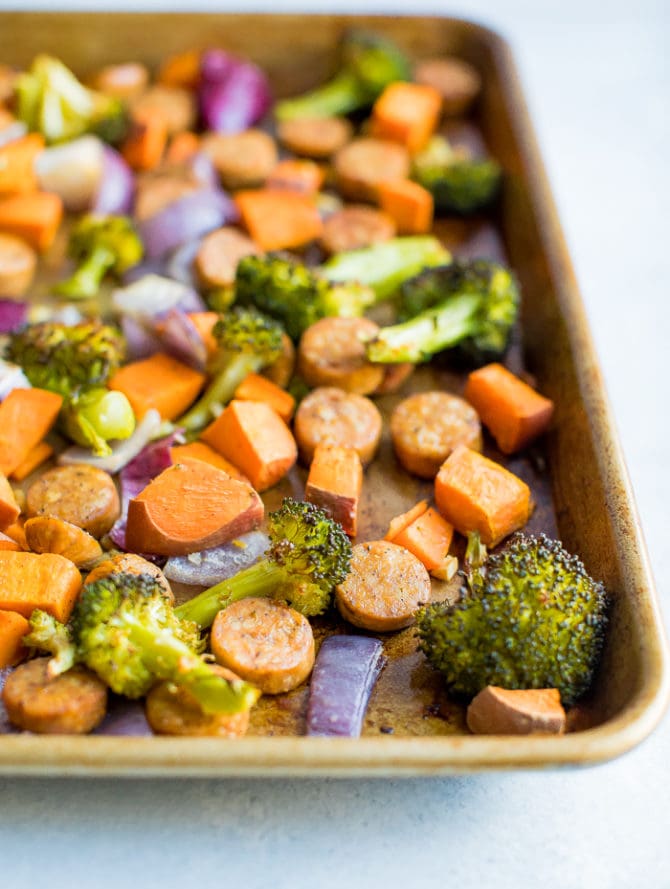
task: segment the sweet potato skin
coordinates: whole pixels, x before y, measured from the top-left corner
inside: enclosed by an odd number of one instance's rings
[[[358,510],[363,481],[363,468],[359,457],[354,448],[320,445],[316,448],[305,489],[305,500],[313,503],[326,511],[334,521],[338,522],[349,536],[355,537],[357,532]]]
[[[557,689],[510,690],[493,686],[486,686],[473,700],[468,708],[467,719],[468,728],[475,734],[560,734],[565,731],[566,715],[560,701],[560,695]]]
[[[170,467],[158,476],[129,504],[126,541],[130,550],[167,555],[184,555],[223,544],[257,527],[263,519],[264,509],[260,497],[251,486],[233,479],[222,471],[199,460],[185,460]]]

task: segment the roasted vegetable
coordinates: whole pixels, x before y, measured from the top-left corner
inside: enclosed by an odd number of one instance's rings
[[[425,362],[438,352],[456,347],[469,363],[478,365],[499,359],[506,351],[511,331],[517,317],[520,297],[514,276],[507,268],[492,261],[479,259],[470,261],[461,261],[427,270],[404,283],[401,288],[401,317],[408,319],[379,331],[375,338],[368,343],[367,352],[370,360],[383,363]]]
[[[321,318],[329,316],[359,316],[376,300],[373,292],[366,286],[355,282],[339,285],[331,284],[311,269],[280,254],[273,254],[262,257],[254,256],[243,257],[237,265],[235,288],[238,302],[255,304],[259,309],[282,322],[291,339],[297,340],[308,326]]]
[[[73,299],[93,298],[97,294],[103,279],[107,274],[121,275],[141,260],[143,253],[142,243],[129,218],[124,216],[109,216],[89,214],[78,221],[71,233],[68,248],[69,256],[79,263],[73,274],[68,278],[58,283],[54,289],[58,294]]]
[[[443,602],[429,605],[418,614],[417,625],[420,647],[434,667],[443,673],[448,687],[454,694],[470,698],[489,685],[512,689],[558,688],[564,706],[570,706],[589,689],[600,657],[607,620],[607,600],[603,585],[590,578],[579,558],[568,554],[559,542],[542,535],[534,536],[517,533],[500,553],[489,556],[481,565],[475,544],[468,549],[472,562],[466,573],[460,599],[453,605]]]
[[[71,397],[64,405],[61,417],[64,432],[75,443],[90,448],[96,456],[103,457],[111,455],[112,450],[107,442],[111,440],[121,440],[129,438],[135,430],[135,416],[127,397],[121,391],[113,391],[103,388],[95,388]]]
[[[283,329],[279,323],[252,308],[233,307],[219,318],[212,331],[219,345],[219,350],[210,369],[213,379],[203,395],[189,411],[178,421],[179,425],[192,432],[200,430],[215,418],[227,402],[231,400],[236,389],[249,373],[256,372],[273,363],[281,355]]]
[[[34,646],[53,651],[65,632],[71,633],[74,653],[50,663],[50,673],[55,676],[68,668],[70,660],[87,665],[115,692],[130,698],[142,697],[158,680],[168,680],[188,689],[206,713],[238,712],[249,709],[258,698],[258,691],[243,681],[225,681],[198,655],[202,647],[197,627],[177,617],[159,581],[150,575],[116,573],[84,586],[67,629],[53,619],[48,627],[39,611],[33,614],[29,639]]]
[[[358,30],[351,30],[344,35],[341,47],[340,71],[329,82],[301,96],[277,102],[275,106],[276,117],[280,120],[296,118],[319,118],[347,114],[356,110],[370,107],[386,86],[395,81],[406,81],[411,79],[411,68],[408,60],[396,45],[388,39],[380,35]]]
[[[117,329],[97,321],[85,321],[71,326],[55,321],[46,321],[25,326],[10,336],[7,351],[7,358],[20,366],[33,386],[58,393],[67,398],[84,389],[103,386],[109,378],[120,366],[124,357],[125,346],[123,338]]]
[[[262,560],[194,597],[175,610],[179,617],[205,627],[211,625],[218,611],[235,601],[249,597],[270,597],[285,601],[302,614],[309,617],[320,614],[329,606],[334,588],[345,579],[349,572],[352,552],[350,541],[339,524],[330,519],[322,510],[310,503],[285,498],[280,509],[268,515],[269,550]]]
[[[495,160],[471,158],[467,152],[460,149],[452,149],[448,142],[442,136],[434,136],[426,148],[413,157],[413,178],[433,195],[436,213],[468,215],[484,209],[491,205],[499,194],[502,179],[501,166]]]
[[[47,669],[47,675],[52,678],[70,669],[76,663],[76,652],[69,627],[61,623],[50,614],[40,609],[35,609],[32,613],[30,620],[30,633],[23,638],[24,645],[36,649],[47,651],[52,654]]]
[[[88,132],[94,132],[107,141],[118,142],[124,134],[127,126],[127,119],[122,103],[116,98],[85,88],[62,62],[51,56],[43,54],[35,58],[29,71],[18,76],[16,83],[17,105],[17,116],[32,130],[42,133],[48,143],[68,141]]]

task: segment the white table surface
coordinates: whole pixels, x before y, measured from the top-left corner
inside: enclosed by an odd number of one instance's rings
[[[621,759],[590,770],[546,773],[485,774],[459,778],[373,781],[289,780],[176,781],[0,780],[0,885],[5,889],[32,889],[39,881],[50,889],[195,886],[292,887],[398,887],[441,886],[562,889],[668,889],[670,885],[670,721],[666,719],[649,740]],[[580,282],[618,424],[664,609],[670,615],[670,546],[668,542],[670,485],[668,224],[669,75],[667,59],[670,17],[668,0],[562,0],[479,0],[452,6],[437,2],[412,5],[392,0],[322,4],[304,2],[281,5],[282,10],[329,10],[458,14],[488,22],[504,33],[513,44]],[[145,2],[144,8],[280,9],[270,2]],[[31,1],[31,8],[92,8],[93,3]],[[132,9],[135,4],[118,0],[107,7]],[[0,9],[23,6],[0,0]]]

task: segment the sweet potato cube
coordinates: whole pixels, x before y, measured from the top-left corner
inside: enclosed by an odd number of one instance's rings
[[[406,548],[422,562],[428,571],[432,571],[443,565],[449,550],[453,534],[453,526],[442,517],[438,511],[430,507],[393,538],[393,542]]]
[[[386,87],[373,106],[371,129],[373,135],[379,137],[401,142],[412,152],[418,151],[425,146],[437,126],[442,106],[442,97],[434,87],[417,83],[395,82]]]
[[[14,523],[18,518],[20,514],[20,508],[16,500],[13,490],[6,477],[0,471],[0,530]]]
[[[205,375],[163,353],[158,353],[146,359],[129,363],[117,371],[109,382],[109,388],[123,392],[128,399],[137,418],[141,419],[151,407],[158,410],[163,420],[173,420],[180,416],[190,406],[197,396],[205,381]]]
[[[216,420],[202,432],[201,438],[227,459],[235,463],[250,480],[255,489],[260,492],[270,488],[286,475],[297,460],[297,447],[291,432],[276,412],[264,402],[243,401],[234,399]]]
[[[482,542],[489,546],[494,546],[514,531],[524,526],[530,517],[532,505],[529,487],[519,478],[499,464],[464,446],[458,446],[441,466],[435,481],[435,501],[440,512],[460,533],[479,531]]]
[[[348,535],[355,536],[357,532],[358,511],[363,479],[363,471],[361,461],[355,449],[337,446],[317,445],[305,489],[305,499],[320,507],[341,525]]]
[[[0,609],[17,612],[27,618],[38,608],[47,612],[62,622],[67,622],[80,591],[82,582],[80,572],[70,560],[60,555],[51,553],[39,554],[28,552],[0,551]]]
[[[16,612],[0,610],[0,669],[15,665],[27,654],[26,650],[22,643],[22,639],[30,630],[29,622],[26,618]]]

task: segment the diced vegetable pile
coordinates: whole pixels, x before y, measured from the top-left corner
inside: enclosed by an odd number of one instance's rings
[[[355,31],[343,35],[340,67],[331,80],[307,93],[275,101],[269,74],[219,47],[172,56],[154,73],[136,61],[107,67],[81,80],[59,60],[42,54],[23,72],[0,65],[0,668],[6,668],[2,702],[13,728],[40,733],[124,732],[123,700],[142,701],[146,719],[129,705],[127,732],[238,737],[247,732],[258,698],[308,689],[302,732],[314,736],[359,736],[394,634],[408,631],[453,700],[468,704],[467,726],[477,733],[565,732],[566,710],[589,693],[608,623],[605,591],[555,539],[523,532],[534,510],[533,490],[504,463],[552,430],[554,403],[509,369],[508,349],[522,298],[514,273],[496,256],[454,257],[446,246],[444,221],[492,214],[505,176],[496,160],[444,135],[471,112],[481,85],[477,71],[461,59],[411,59],[381,35]],[[384,539],[370,539],[363,504],[382,439],[389,436],[403,489],[431,492],[391,517]],[[415,367],[433,362],[466,371],[465,388],[416,386]]]

